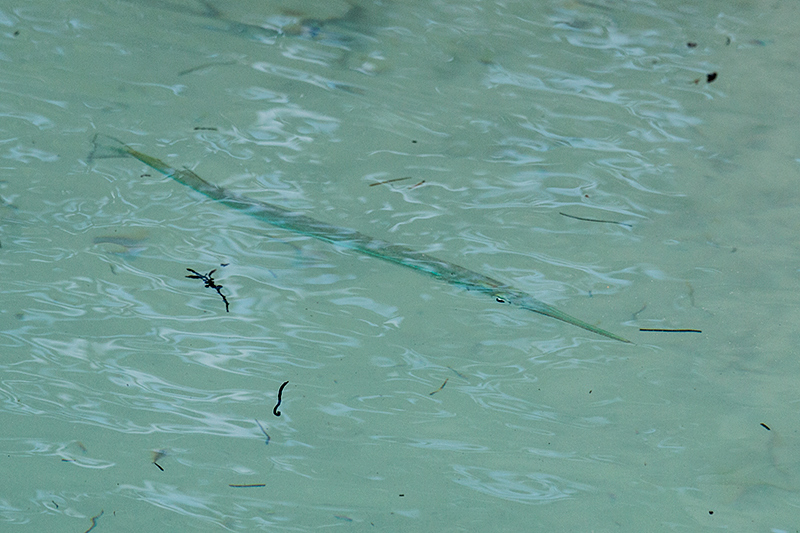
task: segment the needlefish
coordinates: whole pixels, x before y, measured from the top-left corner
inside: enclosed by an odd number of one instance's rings
[[[627,339],[576,318],[509,285],[455,264],[409,248],[374,238],[354,230],[335,226],[312,218],[295,211],[243,196],[206,181],[187,168],[176,168],[158,159],[138,151],[119,140],[102,134],[96,134],[93,140],[93,149],[88,159],[132,157],[168,177],[220,203],[277,227],[311,237],[373,257],[422,272],[442,281],[468,290],[487,294],[500,303],[505,303],[562,321],[602,336],[630,344]]]

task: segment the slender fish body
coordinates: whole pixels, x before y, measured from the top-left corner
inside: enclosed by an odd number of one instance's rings
[[[408,248],[371,237],[357,231],[328,224],[288,209],[242,196],[206,181],[189,169],[176,169],[160,160],[140,152],[111,137],[98,134],[93,139],[94,148],[89,159],[120,157],[132,157],[170,178],[214,200],[272,225],[297,233],[305,235],[387,261],[423,272],[448,283],[470,290],[484,293],[494,297],[498,302],[506,303],[562,321],[614,340],[630,343],[627,339],[578,319],[504,283],[457,265]]]

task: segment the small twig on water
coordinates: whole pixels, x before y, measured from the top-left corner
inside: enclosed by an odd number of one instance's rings
[[[185,269],[194,275],[187,275],[186,278],[197,279],[201,279],[205,283],[205,287],[213,289],[219,294],[225,304],[226,312],[229,312],[229,303],[226,297],[221,291],[223,287],[222,285],[218,285],[213,278],[213,274],[216,270],[215,268],[206,274],[201,274],[194,270],[189,268]]]

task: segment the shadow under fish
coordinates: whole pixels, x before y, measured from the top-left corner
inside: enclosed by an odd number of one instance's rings
[[[139,255],[142,251],[146,249],[145,241],[147,240],[147,236],[143,233],[137,233],[128,235],[105,235],[94,237],[92,241],[94,245],[99,246],[108,253],[133,258]]]
[[[275,38],[286,36],[310,40],[338,48],[348,48],[354,40],[351,34],[361,21],[364,11],[362,7],[350,4],[349,9],[336,15],[332,15],[326,18],[318,18],[267,4],[263,7],[275,9],[275,15],[262,24],[243,22],[227,16],[210,1],[204,0],[189,2],[154,0],[139,0],[140,3],[186,15],[208,19],[210,26],[205,27],[210,30],[220,31],[244,37],[255,41],[271,43]]]
[[[448,283],[469,290],[483,293],[495,298],[498,303],[506,303],[568,323],[605,337],[630,344],[627,339],[578,319],[506,284],[460,266],[408,248],[371,237],[354,230],[335,226],[316,220],[297,212],[236,194],[204,180],[191,170],[174,168],[160,160],[140,152],[112,137],[97,133],[93,139],[94,147],[88,159],[132,157],[172,179],[212,199],[277,227],[314,238],[422,272]]]

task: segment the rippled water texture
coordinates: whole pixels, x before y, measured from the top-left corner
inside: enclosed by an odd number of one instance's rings
[[[0,518],[2,531],[311,531],[331,527],[376,531],[794,531],[800,497],[798,257],[798,3],[789,1],[407,1],[103,0],[99,2],[33,0],[0,6],[0,257],[3,303],[0,309],[0,448],[3,464]],[[582,320],[633,340],[626,345],[384,262],[277,228],[200,195],[131,158],[88,159],[96,133],[113,136],[142,152],[229,190],[427,253],[508,283]],[[273,413],[282,382],[280,414]]]

